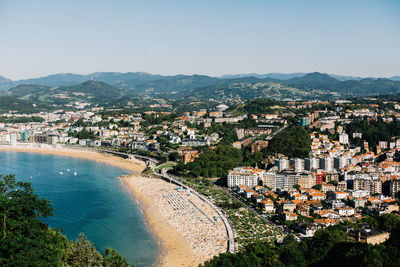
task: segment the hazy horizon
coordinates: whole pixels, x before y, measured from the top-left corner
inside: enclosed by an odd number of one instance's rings
[[[302,73],[307,74],[317,72],[330,75],[344,76],[348,77],[361,78],[383,78],[400,77],[400,72],[398,75],[384,76],[361,76],[349,74],[326,73],[318,71],[304,72],[299,71],[287,73],[283,72],[279,72],[257,73],[230,73],[219,75],[210,75],[199,73],[187,73],[189,74],[181,73],[164,74],[160,73],[153,73],[145,71],[126,71],[122,72],[116,71],[92,71],[94,72],[82,73],[67,72],[59,73],[51,73],[38,76],[27,76],[23,78],[19,79],[12,79],[0,73],[0,77],[4,78],[9,79],[14,82],[22,80],[34,79],[39,78],[56,75],[66,75],[70,74],[75,75],[88,75],[98,73],[143,73],[154,75],[170,76],[185,75],[201,75],[220,78],[225,76],[246,75],[258,75],[279,74],[288,75]]]
[[[361,77],[388,77],[400,75],[400,15],[400,2],[392,0],[380,1],[320,1],[316,0],[275,2],[271,1],[212,1],[206,0],[201,2],[171,1],[142,2],[138,1],[52,1],[48,0],[30,1],[25,0],[17,1],[4,0],[0,2],[0,34],[2,38],[0,45],[0,75],[13,80],[45,76],[58,73],[76,73],[87,74],[95,72],[137,72],[141,71],[163,75],[190,74],[221,76],[226,74],[319,72],[339,75]]]

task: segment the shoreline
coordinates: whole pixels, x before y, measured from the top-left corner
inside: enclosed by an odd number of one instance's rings
[[[152,179],[150,178],[144,178],[139,175],[145,167],[144,163],[139,160],[128,160],[96,151],[83,148],[54,147],[48,146],[44,147],[32,146],[4,146],[0,145],[0,151],[5,151],[18,152],[46,154],[72,157],[85,159],[103,163],[124,169],[130,172],[130,174],[118,176],[122,186],[138,204],[140,210],[143,215],[147,228],[156,240],[159,247],[159,251],[157,259],[157,266],[197,266],[202,263],[194,253],[184,236],[167,221],[165,217],[161,216],[157,206],[152,203],[152,199],[146,194],[142,194],[140,186],[134,186],[129,182],[134,178]]]
[[[159,266],[169,266],[173,267],[178,266],[198,266],[201,262],[196,262],[194,253],[190,250],[190,246],[182,235],[171,226],[160,213],[156,205],[152,204],[152,199],[141,192],[142,190],[131,184],[130,181],[140,176],[131,174],[121,176],[122,184],[128,188],[128,191],[137,202],[144,216],[149,229],[156,239],[160,249],[159,255],[157,261]],[[142,178],[145,179],[152,179],[150,178]]]
[[[76,158],[80,158],[103,163],[107,164],[124,169],[132,173],[140,173],[145,167],[144,163],[139,160],[133,160],[129,161],[115,156],[83,148],[72,148],[64,147],[56,148],[52,147],[24,146],[14,146],[0,145],[0,151],[22,152],[31,153],[48,154],[52,155],[67,156]]]
[[[215,209],[196,195],[180,188],[176,185],[157,178],[149,178],[138,175],[132,174],[127,176],[123,176],[124,183],[129,187],[135,197],[141,202],[144,207],[143,211],[150,224],[150,228],[154,230],[158,238],[166,248],[166,255],[160,259],[161,266],[197,266],[219,254],[227,251],[228,236],[223,220],[216,220],[219,216]]]

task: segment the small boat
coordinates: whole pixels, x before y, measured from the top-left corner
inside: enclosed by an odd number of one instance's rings
[[[70,172],[70,169],[67,169],[67,172]]]
[[[77,176],[78,173],[76,172],[76,168],[74,171],[74,176]]]
[[[58,173],[61,175],[63,175],[63,172],[61,171]]]

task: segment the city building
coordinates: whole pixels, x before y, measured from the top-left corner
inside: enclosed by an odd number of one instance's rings
[[[261,182],[261,181],[265,180],[265,170],[257,169],[256,169],[252,167],[238,167],[228,171],[227,182],[228,187],[232,187],[242,185],[248,186],[246,187],[251,188],[257,185],[258,185],[259,181]]]

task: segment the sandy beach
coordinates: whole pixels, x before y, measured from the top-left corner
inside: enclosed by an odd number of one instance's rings
[[[160,266],[195,266],[214,256],[226,251],[227,239],[226,231],[222,221],[218,220],[216,212],[196,196],[187,192],[179,192],[174,185],[159,179],[142,177],[138,175],[145,167],[144,162],[137,160],[129,160],[83,148],[69,148],[63,147],[59,148],[30,146],[0,146],[0,151],[11,151],[35,153],[41,153],[75,157],[96,161],[122,168],[132,172],[130,175],[122,176],[121,181],[124,186],[139,203],[141,207],[150,230],[157,239],[160,246],[160,254],[158,260]]]
[[[221,220],[215,220],[218,216],[214,209],[196,196],[185,191],[178,191],[176,185],[164,181],[156,178],[148,178],[132,174],[127,176],[122,177],[123,181],[130,189],[133,193],[142,203],[146,217],[159,240],[162,240],[162,246],[167,248],[166,253],[161,259],[160,264],[163,266],[195,266],[227,250],[227,236],[225,226]]]
[[[99,153],[92,150],[81,148],[68,148],[66,147],[56,148],[49,146],[42,147],[34,146],[0,146],[0,151],[14,151],[19,152],[40,153],[57,155],[74,157],[79,158],[100,162],[122,168],[132,172],[141,172],[145,168],[145,164],[141,161],[137,160],[126,160],[118,157],[103,153]]]

